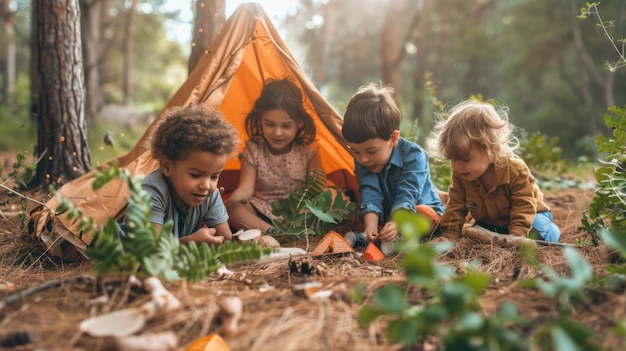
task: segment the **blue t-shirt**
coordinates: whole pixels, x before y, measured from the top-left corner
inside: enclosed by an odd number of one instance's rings
[[[172,220],[174,224],[173,231],[174,235],[179,238],[192,234],[199,229],[203,224],[209,227],[213,227],[228,220],[228,215],[219,191],[213,192],[200,206],[190,207],[187,212],[182,212],[175,207],[166,178],[160,168],[151,173],[142,180],[142,189],[150,194],[152,207],[152,215],[149,222],[164,225],[168,220]]]
[[[415,205],[427,205],[433,208],[440,216],[446,210],[435,189],[431,179],[427,153],[418,145],[400,137],[398,144],[394,149],[388,163],[384,169],[377,174],[362,166],[355,159],[355,174],[358,180],[361,199],[359,215],[361,219],[366,213],[375,212],[378,216],[381,224],[389,220],[393,212],[402,208],[416,212]]]

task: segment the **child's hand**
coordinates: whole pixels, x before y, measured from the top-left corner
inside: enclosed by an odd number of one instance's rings
[[[385,224],[379,231],[379,236],[378,236],[381,242],[388,242],[392,241],[397,237],[398,233],[397,227],[395,223],[391,221],[386,223]]]
[[[365,228],[364,232],[367,236],[369,242],[375,242],[379,239],[377,230],[373,229],[371,229]]]
[[[181,243],[187,244],[191,241],[195,241],[198,244],[205,242],[210,245],[219,245],[223,243],[225,238],[222,236],[216,236],[216,228],[211,228],[205,227],[203,226],[191,235],[184,237],[180,239]]]

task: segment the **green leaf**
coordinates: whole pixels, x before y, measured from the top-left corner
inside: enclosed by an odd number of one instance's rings
[[[554,344],[554,351],[576,351],[580,350],[580,349],[568,334],[564,330],[557,326],[556,326],[551,329],[551,334]]]
[[[616,230],[605,230],[599,230],[599,235],[602,241],[612,248],[618,251],[622,258],[626,258],[626,237],[625,232],[619,232]]]
[[[415,324],[402,319],[398,319],[391,322],[388,328],[389,332],[389,336],[391,340],[403,343],[405,346],[409,347],[413,345],[420,339],[419,326]]]
[[[510,321],[511,322],[521,322],[521,318],[519,314],[519,310],[517,306],[511,302],[505,301],[500,304],[497,314],[499,318],[506,322]]]
[[[373,298],[374,302],[380,307],[387,312],[402,313],[408,306],[405,301],[405,290],[401,287],[397,285],[386,285],[376,291]]]
[[[366,326],[370,324],[380,317],[386,313],[381,310],[367,305],[362,307],[359,311],[358,316],[358,320],[361,325]]]
[[[469,331],[476,331],[480,330],[483,326],[485,319],[482,315],[476,312],[471,312],[462,316],[459,320],[456,326],[462,330]]]
[[[316,207],[311,200],[305,200],[305,203],[308,209],[318,218],[322,221],[326,223],[337,223],[335,219],[330,215],[323,212],[323,208]]]
[[[486,288],[491,280],[491,276],[489,274],[478,272],[470,272],[465,275],[460,277],[458,281],[466,286],[470,287],[476,295],[483,293]]]
[[[396,223],[399,232],[409,238],[420,238],[430,233],[432,225],[428,219],[411,211],[404,209],[399,209],[392,214],[392,220]]]

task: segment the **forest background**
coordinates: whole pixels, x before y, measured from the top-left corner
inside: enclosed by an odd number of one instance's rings
[[[594,159],[597,155],[596,135],[610,135],[611,130],[603,124],[603,115],[608,107],[626,102],[625,71],[610,66],[619,60],[619,54],[595,20],[583,20],[576,18],[586,1],[557,0],[294,0],[284,18],[274,19],[285,40],[312,81],[341,114],[349,98],[361,85],[372,81],[395,86],[405,118],[403,132],[423,144],[439,107],[476,95],[510,107],[510,120],[528,135],[538,132],[549,136],[570,160]],[[95,166],[129,149],[181,84],[226,17],[227,0],[183,1],[174,6],[165,0],[71,0],[65,6],[79,5],[80,31],[85,98],[84,117],[86,123],[91,162]],[[42,1],[0,0],[0,12],[3,29],[0,33],[0,61],[2,86],[0,112],[0,150],[29,153],[36,148],[38,123],[33,90],[34,19],[48,17],[50,12],[35,12],[34,5]],[[618,0],[601,2],[600,9],[611,38],[625,32],[626,2]],[[179,35],[172,30],[182,26],[191,29],[189,35]]]

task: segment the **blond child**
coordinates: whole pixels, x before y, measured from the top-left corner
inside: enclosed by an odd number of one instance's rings
[[[452,168],[452,183],[449,189],[449,199],[439,227],[444,237],[452,240],[460,238],[468,211],[475,220],[475,224],[498,233],[527,237],[533,229],[542,240],[558,242],[561,230],[552,222],[552,213],[535,181],[531,172],[523,160],[514,154],[514,150],[518,145],[517,139],[512,135],[512,127],[508,122],[508,116],[504,110],[489,103],[472,100],[466,100],[455,106],[436,125],[430,143],[436,153],[450,160]]]

